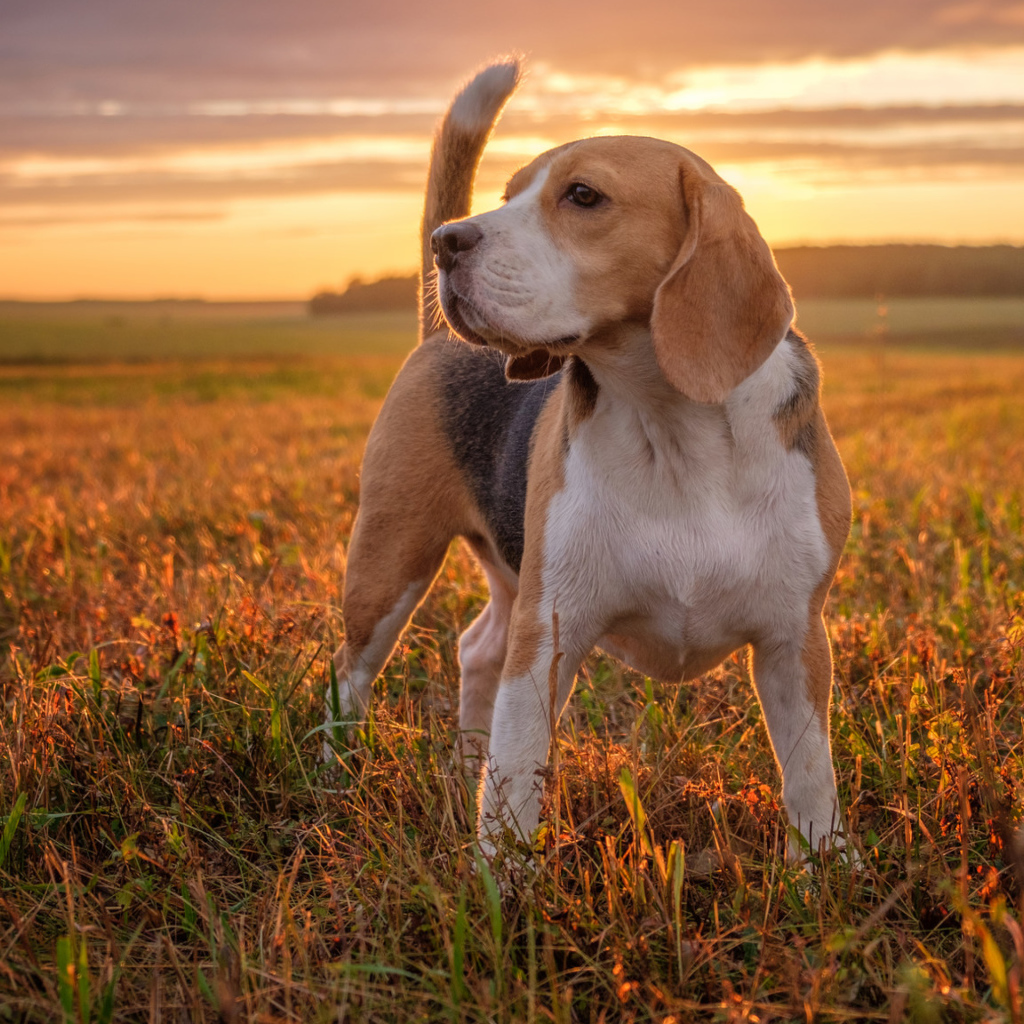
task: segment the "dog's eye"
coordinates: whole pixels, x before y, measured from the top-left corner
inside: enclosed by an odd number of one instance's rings
[[[587,208],[597,206],[604,198],[600,193],[591,187],[581,182],[577,182],[570,185],[565,195],[566,200],[578,206]]]

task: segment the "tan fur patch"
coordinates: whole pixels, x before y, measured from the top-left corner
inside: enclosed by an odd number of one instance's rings
[[[832,660],[827,634],[822,617],[822,611],[849,533],[852,511],[850,488],[843,466],[820,407],[813,419],[802,431],[815,474],[818,515],[830,555],[829,563],[821,581],[813,593],[809,605],[809,626],[804,651],[804,663],[807,670],[808,695],[827,730],[832,681]]]
[[[445,351],[450,342],[443,338],[432,338],[413,351],[396,378],[368,440],[361,476],[361,502],[352,538],[345,582],[344,615],[347,644],[357,651],[368,643],[376,623],[389,613],[411,582],[435,579],[452,538],[461,533],[484,532],[481,517],[448,450],[434,405],[423,397],[438,393]]]
[[[511,678],[526,674],[532,668],[543,638],[551,632],[551,622],[541,622],[540,609],[543,597],[544,537],[548,509],[553,497],[564,488],[566,383],[564,379],[542,410],[534,434],[534,447],[530,457],[528,474],[529,484],[525,516],[525,546],[519,581],[519,592],[512,612],[507,655],[503,677]]]
[[[682,243],[686,231],[685,210],[676,184],[678,163],[683,149],[655,139],[612,137],[586,140],[557,148],[541,159],[549,171],[541,200],[542,213],[551,238],[576,268],[575,302],[596,320],[592,327],[628,321],[649,321],[656,289],[664,279]],[[609,200],[591,209],[580,209],[565,198],[568,187],[577,182],[587,184]]]
[[[793,307],[788,287],[778,271],[769,248],[746,213],[739,196],[728,184],[706,180],[684,161],[679,176],[690,220],[688,235],[669,274],[656,293],[651,323],[657,361],[670,382],[680,391],[697,402],[718,403],[768,358],[783,336],[793,317]]]
[[[799,446],[811,458],[814,454],[812,439],[815,433],[813,425],[819,410],[820,394],[820,367],[811,347],[798,332],[791,331],[790,336],[797,363],[794,373],[794,392],[776,412],[774,417],[781,441],[787,451]]]

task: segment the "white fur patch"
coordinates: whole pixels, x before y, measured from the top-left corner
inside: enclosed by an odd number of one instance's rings
[[[750,642],[760,663],[757,682],[771,738],[783,771],[784,794],[791,818],[810,840],[830,834],[839,823],[828,741],[810,699],[802,656],[811,596],[829,567],[829,551],[818,517],[814,469],[802,453],[785,449],[774,426],[773,413],[792,385],[792,352],[787,341],[721,406],[696,405],[649,377],[650,351],[627,345],[609,358],[630,360],[631,366],[590,364],[600,389],[593,413],[581,423],[566,456],[564,486],[550,502],[545,516],[543,590],[539,618],[542,624],[559,615],[559,712],[582,656],[607,632],[623,642],[605,644],[617,653],[640,652],[640,669],[670,679],[689,678],[713,667],[734,650]],[[491,742],[492,766],[481,795],[484,831],[494,819],[526,830],[536,824],[539,802],[535,771],[547,756],[549,701],[547,678],[554,649],[546,638],[528,675],[503,680],[495,710]]]
[[[452,104],[448,115],[452,124],[466,131],[489,129],[501,107],[518,83],[521,71],[519,62],[512,60],[506,63],[495,64],[483,70],[465,87]]]
[[[617,633],[643,618],[645,637],[677,651],[684,674],[688,656],[733,649],[758,636],[803,634],[810,596],[828,566],[827,546],[817,515],[814,474],[805,456],[786,451],[762,416],[726,418],[722,408],[681,405],[678,416],[658,419],[641,409],[599,400],[594,415],[580,427],[579,444],[572,445],[567,460],[565,489],[552,501],[545,530],[546,586],[565,619],[570,608],[586,620],[597,619],[602,631]],[[652,458],[638,457],[650,442]]]
[[[468,220],[482,230],[483,238],[453,278],[458,292],[467,304],[459,307],[467,324],[486,338],[498,340],[503,336],[538,345],[587,334],[590,321],[575,307],[575,274],[572,263],[554,243],[544,221],[539,201],[549,172],[546,168],[540,171],[529,187],[501,207]]]
[[[364,716],[372,695],[372,685],[385,666],[398,638],[425,592],[426,584],[419,580],[409,585],[390,612],[377,622],[368,644],[353,656],[354,665],[347,675],[337,680],[341,719]],[[328,691],[326,720],[329,724],[332,720],[332,695]]]

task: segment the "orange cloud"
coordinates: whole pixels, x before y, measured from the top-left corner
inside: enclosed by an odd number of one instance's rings
[[[548,146],[585,134],[628,133],[666,136],[705,155],[742,189],[768,236],[777,241],[914,239],[951,241],[1024,240],[1016,186],[1024,160],[1024,24],[1021,3],[868,0],[849,8],[805,0],[767,6],[759,0],[722,0],[718,3],[595,0],[567,30],[556,0],[523,0],[514,7],[471,9],[464,0],[380,3],[365,9],[316,0],[277,5],[118,0],[11,1],[0,45],[0,280],[7,295],[109,294],[301,295],[352,275],[407,269],[415,263],[418,210],[433,123],[457,84],[479,59],[514,46],[531,53],[530,74],[493,141],[480,173],[480,203],[492,203],[514,168]]]

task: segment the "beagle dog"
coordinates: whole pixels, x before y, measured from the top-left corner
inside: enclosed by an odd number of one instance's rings
[[[362,469],[360,506],[350,544],[344,590],[345,642],[335,655],[326,729],[365,714],[373,683],[439,570],[453,537],[465,538],[486,575],[491,601],[460,639],[461,727],[466,753],[480,764],[479,829],[488,854],[506,828],[525,838],[539,825],[541,768],[582,659],[596,646],[643,674],[665,681],[692,680],[749,644],[756,689],[779,768],[788,818],[810,845],[844,843],[828,734],[833,663],[821,611],[849,531],[850,488],[819,404],[819,366],[805,339],[794,329],[791,293],[738,194],[696,154],[663,140],[606,136],[571,142],[544,153],[511,176],[500,208],[468,217],[476,167],[492,127],[519,80],[519,65],[512,61],[488,66],[458,94],[438,129],[431,161],[422,230],[421,342],[403,366],[370,433]],[[432,317],[435,263],[437,298],[448,328]]]

